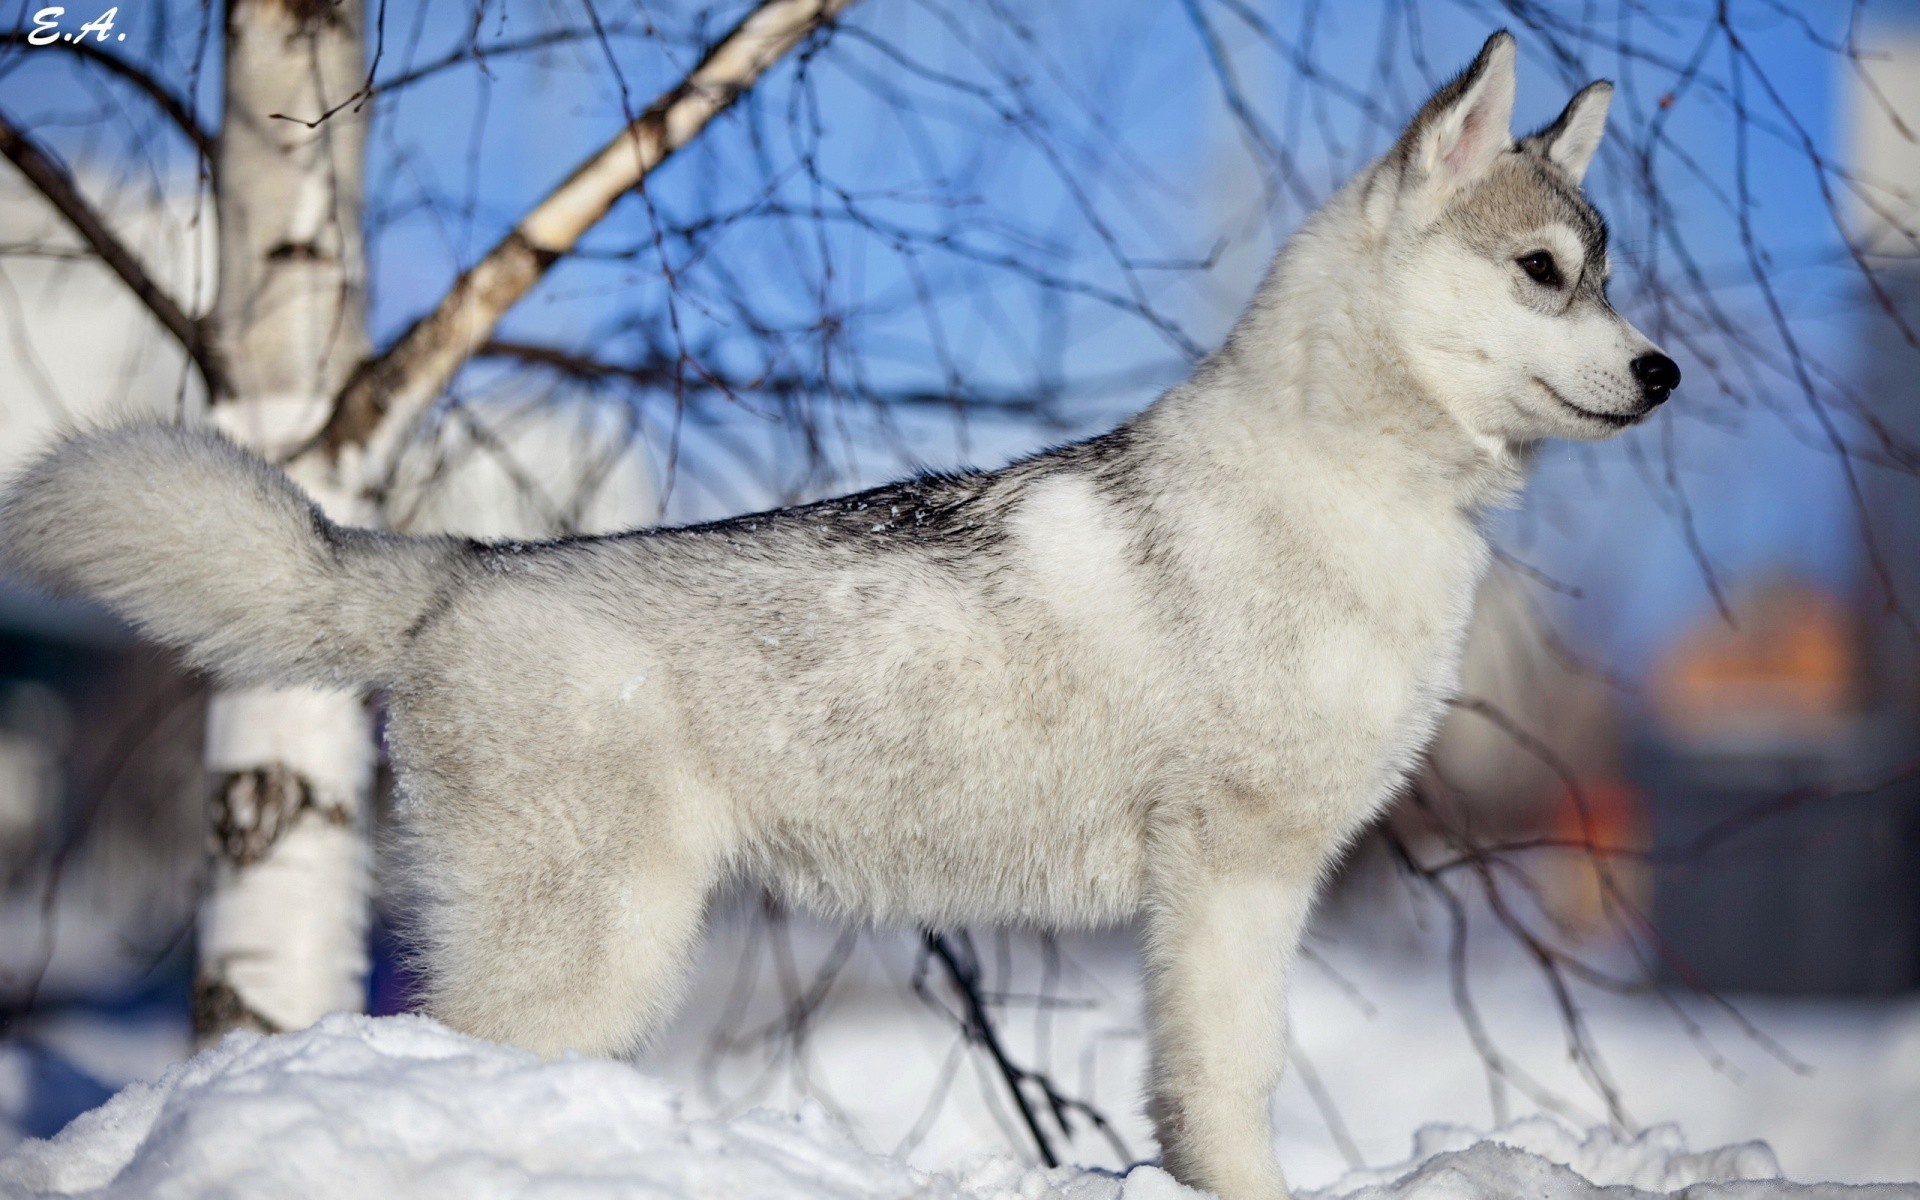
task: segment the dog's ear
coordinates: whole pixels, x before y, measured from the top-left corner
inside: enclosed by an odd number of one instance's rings
[[[1577,185],[1582,181],[1602,139],[1613,90],[1611,82],[1601,80],[1589,84],[1574,96],[1556,120],[1523,140],[1521,145],[1530,152],[1542,155],[1563,169]]]
[[[1515,93],[1515,40],[1503,29],[1490,36],[1471,65],[1432,96],[1403,132],[1395,150],[1403,165],[1403,186],[1422,186],[1441,197],[1475,178],[1513,145],[1510,123]]]

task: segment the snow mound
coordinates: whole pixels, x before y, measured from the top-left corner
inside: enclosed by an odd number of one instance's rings
[[[1533,1116],[1486,1135],[1460,1126],[1430,1125],[1418,1132],[1411,1160],[1390,1167],[1349,1173],[1327,1190],[1329,1195],[1357,1195],[1371,1188],[1395,1183],[1437,1158],[1473,1151],[1475,1164],[1510,1158],[1500,1151],[1516,1151],[1568,1169],[1583,1179],[1599,1187],[1624,1186],[1648,1192],[1671,1192],[1702,1183],[1778,1180],[1782,1173],[1772,1150],[1762,1142],[1752,1142],[1696,1153],[1688,1151],[1679,1129],[1670,1125],[1655,1127],[1635,1136],[1618,1135],[1604,1128],[1581,1133],[1553,1119]]]
[[[1754,1177],[1738,1173],[1773,1161],[1772,1152],[1759,1142],[1696,1154],[1687,1154],[1671,1126],[1628,1141],[1615,1141],[1601,1129],[1582,1140],[1549,1121],[1525,1121],[1460,1148],[1377,1172],[1355,1173],[1319,1195],[1349,1200],[1652,1200],[1663,1196],[1686,1200],[1917,1200],[1920,1184],[1806,1184],[1783,1181],[1774,1173]],[[1675,1190],[1647,1189],[1625,1180],[1686,1181]],[[1530,1152],[1510,1142],[1529,1140],[1552,1147],[1545,1153]],[[1459,1132],[1430,1126],[1417,1141],[1424,1146],[1432,1134]],[[1558,1159],[1564,1156],[1593,1171],[1598,1180]],[[1542,1128],[1556,1131],[1552,1138],[1540,1136]],[[1352,1180],[1372,1178],[1350,1189]],[[1619,1176],[1622,1182],[1601,1182]]]
[[[1765,1143],[1753,1142],[1700,1152],[1688,1152],[1678,1128],[1663,1125],[1634,1136],[1616,1135],[1602,1128],[1581,1134],[1550,1118],[1526,1118],[1486,1136],[1454,1126],[1434,1125],[1419,1131],[1411,1160],[1386,1168],[1351,1173],[1318,1195],[1324,1200],[1507,1200],[1653,1200],[1664,1195],[1689,1200],[1920,1200],[1920,1184],[1855,1185],[1794,1183],[1783,1180],[1775,1157]]]
[[[759,1110],[724,1121],[688,1115],[668,1087],[623,1063],[572,1057],[547,1062],[523,1051],[461,1036],[423,1017],[370,1018],[340,1015],[302,1032],[272,1037],[238,1034],[148,1083],[133,1084],[50,1140],[26,1142],[0,1162],[0,1193],[10,1197],[172,1198],[223,1196],[332,1197],[345,1195],[572,1200],[613,1197],[785,1200],[1197,1200],[1155,1166],[1137,1166],[1124,1179],[1067,1168],[1044,1172],[1006,1159],[986,1159],[954,1174],[931,1174],[864,1150],[817,1105],[790,1116]],[[1412,1161],[1386,1170],[1354,1173],[1320,1195],[1327,1200],[1441,1200],[1522,1196],[1544,1200],[1627,1200],[1684,1187],[1690,1200],[1920,1200],[1920,1186],[1853,1187],[1780,1183],[1772,1153],[1757,1143],[1692,1155],[1671,1128],[1620,1141],[1601,1131],[1582,1137],[1555,1123],[1534,1119],[1482,1140],[1467,1130],[1436,1126],[1422,1132]]]
[[[620,1062],[574,1057],[548,1062],[530,1053],[458,1035],[423,1017],[372,1018],[338,1014],[303,1032],[270,1037],[239,1033],[149,1083],[133,1084],[50,1139],[25,1143],[0,1163],[0,1194],[165,1199],[208,1196],[488,1198],[739,1197],[850,1200],[885,1197],[1149,1200],[1189,1193],[1155,1170],[1167,1190],[1157,1193],[1144,1171],[1140,1188],[1108,1179],[1031,1171],[1006,1164],[985,1164],[968,1180],[934,1176],[864,1151],[817,1105],[791,1116],[759,1110],[727,1121],[688,1118],[667,1086]]]

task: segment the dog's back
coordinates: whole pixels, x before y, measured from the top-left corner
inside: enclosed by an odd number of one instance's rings
[[[1149,466],[1128,459],[1119,435],[991,472],[896,486],[815,506],[692,529],[539,545],[480,546],[407,651],[407,675],[393,688],[393,732],[409,764],[430,777],[455,761],[474,769],[415,790],[471,810],[475,793],[501,790],[510,806],[534,805],[559,776],[595,775],[609,805],[658,808],[712,878],[741,871],[826,914],[934,924],[1011,919],[1057,925],[1117,921],[1137,906],[1145,815],[1177,760],[1195,756],[1191,707],[1207,684],[1177,619],[1193,590],[1185,565],[1156,546],[1148,515],[1127,493]],[[489,781],[524,772],[525,784],[497,790]]]

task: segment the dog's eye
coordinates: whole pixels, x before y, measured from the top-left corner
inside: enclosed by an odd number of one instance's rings
[[[1563,280],[1552,254],[1546,251],[1534,251],[1517,259],[1518,264],[1532,280],[1544,286],[1557,288],[1562,285]]]

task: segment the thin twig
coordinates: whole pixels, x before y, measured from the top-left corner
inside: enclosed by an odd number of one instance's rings
[[[503,315],[625,194],[735,102],[770,67],[811,34],[831,23],[854,0],[765,0],[723,37],[682,81],[664,93],[535,206],[490,252],[463,274],[434,310],[414,323],[388,350],[364,363],[344,386],[318,439],[335,454],[350,446],[392,448],[496,327]]]
[[[185,348],[213,397],[224,396],[230,392],[226,374],[207,337],[203,323],[189,315],[154,279],[149,271],[81,195],[69,172],[0,112],[0,150],[58,211],[107,266],[116,274],[168,332]]]

